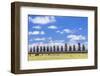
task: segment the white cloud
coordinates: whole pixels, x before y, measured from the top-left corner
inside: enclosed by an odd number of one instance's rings
[[[65,41],[63,40],[55,40],[56,43],[63,43]]]
[[[65,41],[63,40],[52,40],[48,42],[52,43],[63,43]]]
[[[72,33],[72,30],[68,29],[65,29],[61,30],[57,30],[56,32],[61,34],[66,33]]]
[[[72,31],[69,29],[64,29],[63,31],[67,33],[71,33]]]
[[[44,41],[46,39],[44,38],[36,38],[33,40],[38,41]]]
[[[57,30],[56,32],[62,34],[65,32]]]
[[[67,43],[68,45],[72,45],[77,44],[77,41],[71,40],[70,39]]]
[[[79,30],[82,30],[82,28],[79,28]]]
[[[83,36],[81,35],[68,35],[67,38],[70,38],[70,41],[82,40],[83,40],[87,39]]]
[[[46,24],[51,23],[56,21],[54,16],[46,16],[42,17],[38,16],[34,18],[29,17],[29,21],[30,21],[35,24]]]
[[[46,33],[43,31],[41,31],[40,34],[44,35]]]
[[[39,26],[34,26],[31,28],[37,29],[41,29],[41,27]]]
[[[39,31],[32,31],[34,32],[29,32],[29,35],[35,35],[39,34]]]
[[[48,40],[51,40],[52,38],[53,37],[48,37]]]
[[[44,35],[46,33],[43,31],[32,31],[34,32],[29,32],[29,35],[38,35],[39,34]]]
[[[47,27],[50,29],[57,29],[57,27],[53,25]]]

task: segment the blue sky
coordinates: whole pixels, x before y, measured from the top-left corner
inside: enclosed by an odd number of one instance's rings
[[[59,43],[74,43],[74,44],[79,42],[82,43],[87,43],[88,41],[87,36],[88,38],[88,17],[84,17],[68,16],[52,16],[48,15],[50,16],[44,15],[28,15],[28,41],[29,45],[36,43],[48,43],[52,42]]]

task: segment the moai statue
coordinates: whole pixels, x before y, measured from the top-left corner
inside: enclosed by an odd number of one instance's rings
[[[42,53],[42,46],[40,46],[40,53]]]
[[[78,51],[81,51],[81,45],[82,44],[78,43]]]
[[[35,53],[36,49],[35,51],[35,46],[33,46],[33,53]]]
[[[68,50],[68,47],[66,42],[65,44],[65,52],[69,51]]]
[[[57,52],[61,51],[60,50],[58,45],[57,48]]]
[[[29,52],[32,53],[32,49],[31,47]]]
[[[49,46],[47,46],[47,52],[49,52]]]
[[[73,51],[76,51],[76,48],[74,44],[73,47]]]
[[[72,49],[72,46],[69,46],[69,50],[71,53]]]
[[[82,46],[82,50],[83,52],[86,51],[84,43]]]
[[[61,46],[61,52],[63,52],[63,46]]]
[[[47,52],[46,51],[46,49],[44,45],[43,47],[43,53]]]
[[[54,44],[53,49],[53,51],[56,52],[56,48]]]

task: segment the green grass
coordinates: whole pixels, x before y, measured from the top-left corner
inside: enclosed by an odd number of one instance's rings
[[[35,54],[28,54],[28,59],[29,61],[40,60],[53,60],[66,59],[84,59],[88,58],[88,53],[63,53],[59,54],[48,54],[50,55],[46,54],[40,54],[36,56]]]

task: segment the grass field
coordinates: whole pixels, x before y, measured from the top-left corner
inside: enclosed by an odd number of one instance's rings
[[[63,53],[61,54],[48,54],[50,55],[46,54],[40,54],[37,56],[34,54],[28,54],[28,59],[29,61],[38,60],[51,60],[64,59],[84,59],[88,58],[88,54],[86,53]]]

